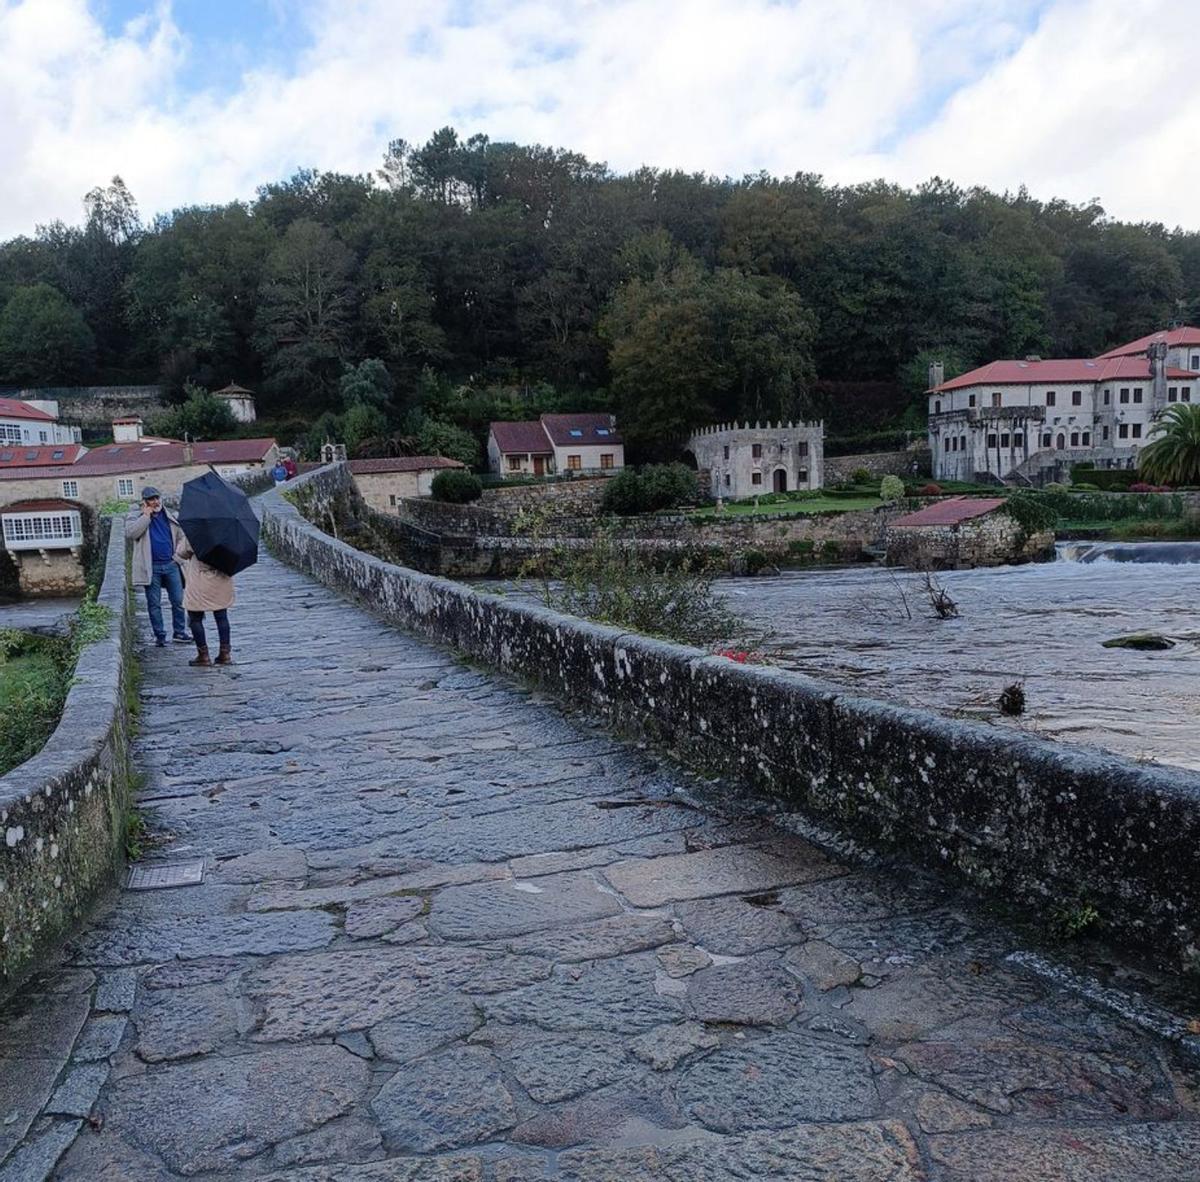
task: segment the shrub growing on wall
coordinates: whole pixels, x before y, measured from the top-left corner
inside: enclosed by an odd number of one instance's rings
[[[436,474],[431,484],[432,497],[437,501],[462,504],[478,500],[482,493],[482,483],[475,474],[460,469],[450,469]]]
[[[683,464],[665,465],[650,465],[638,471],[627,467],[611,479],[605,489],[601,504],[602,510],[607,513],[625,516],[694,504],[699,499],[695,473]]]

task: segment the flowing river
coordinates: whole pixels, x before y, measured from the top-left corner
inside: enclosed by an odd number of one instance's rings
[[[758,647],[776,664],[851,686],[863,694],[1016,727],[1051,738],[1102,747],[1129,757],[1200,769],[1200,543],[1060,543],[1056,561],[1044,564],[940,573],[936,578],[958,604],[959,618],[944,620],[933,617],[920,575],[875,567],[800,572],[721,581],[718,586],[745,620],[768,635]],[[1138,632],[1160,633],[1176,643],[1172,649],[1153,652],[1103,648],[1103,640]],[[1002,688],[1022,681],[1027,701],[1025,714],[1016,720],[1000,716],[996,703]]]

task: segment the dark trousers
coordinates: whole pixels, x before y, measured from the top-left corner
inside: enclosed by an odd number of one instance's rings
[[[207,648],[207,642],[204,625],[204,613],[199,611],[188,611],[187,616],[193,639],[198,648]],[[223,646],[230,646],[230,628],[227,609],[221,609],[212,612],[217,629],[219,642]]]
[[[155,637],[159,640],[165,639],[165,628],[161,604],[162,589],[167,589],[172,614],[173,634],[177,637],[186,636],[183,602],[183,584],[180,569],[174,561],[152,563],[150,583],[145,588],[148,613]]]

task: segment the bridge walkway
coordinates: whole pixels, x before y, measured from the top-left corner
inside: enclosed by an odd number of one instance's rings
[[[187,1177],[315,1182],[503,1182],[758,1178],[966,1182],[1100,1178],[1194,1181],[1200,1156],[1200,1078],[1170,1044],[1010,965],[1011,939],[932,884],[873,875],[753,819],[697,809],[687,775],[532,693],[395,630],[269,557],[240,580],[233,669],[190,670],[184,649],[144,649],[138,761],[146,859],[204,860],[203,884],[116,894],[65,952],[61,966],[28,984],[0,1018],[0,1181],[157,1182]]]

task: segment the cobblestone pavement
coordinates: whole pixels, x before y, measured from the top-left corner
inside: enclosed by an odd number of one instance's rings
[[[798,1179],[861,1182],[1189,1179],[1200,1177],[1200,1077],[1178,1058],[1178,1048],[1005,964],[1011,944],[935,888],[868,874],[750,819],[723,818],[687,804],[688,777],[519,687],[457,663],[268,559],[241,579],[233,669],[189,670],[183,650],[144,650],[141,808],[161,841],[153,856],[207,860],[203,886],[120,894],[70,946],[62,968],[31,983],[0,1018],[0,1179],[123,1182],[202,1177],[310,1182],[480,1182]]]

